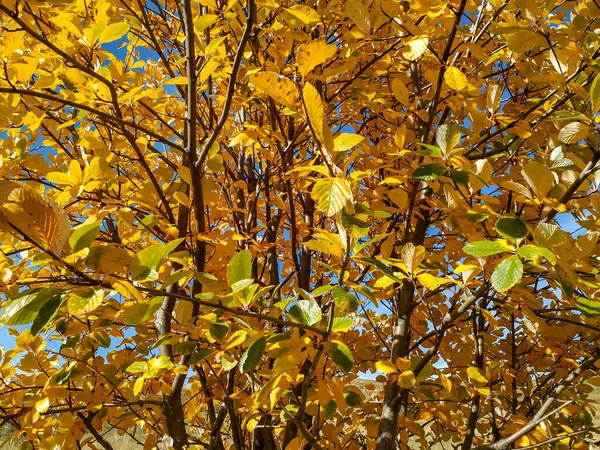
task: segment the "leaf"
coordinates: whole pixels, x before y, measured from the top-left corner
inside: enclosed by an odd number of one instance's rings
[[[404,58],[410,61],[415,61],[421,57],[427,49],[428,44],[429,40],[428,36],[424,35],[419,35],[411,38],[406,44],[406,46],[402,53]]]
[[[282,16],[286,22],[287,22],[293,27],[300,27],[306,25],[311,25],[316,24],[320,22],[320,18],[318,13],[313,9],[307,6],[301,5],[295,5],[283,11]]]
[[[596,114],[596,113],[600,112],[600,74],[597,74],[594,79],[591,85],[590,89],[590,93],[592,109],[592,114]]]
[[[460,131],[457,126],[449,124],[442,124],[436,131],[436,141],[437,145],[445,155],[452,150],[459,144],[461,137]]]
[[[575,300],[575,304],[578,310],[582,312],[585,316],[590,317],[597,317],[600,313],[600,302],[595,301],[580,297]]]
[[[320,308],[316,301],[312,300],[298,300],[290,309],[290,316],[296,321],[300,323],[313,326],[320,322],[322,318],[322,313]]]
[[[237,282],[248,279],[252,279],[252,253],[248,250],[244,250],[232,256],[227,268],[227,282],[230,287]]]
[[[404,370],[398,377],[397,384],[403,389],[408,389],[412,388],[415,384],[416,383],[416,379],[414,373],[410,370]]]
[[[89,247],[95,239],[102,225],[102,221],[95,220],[95,217],[90,217],[81,225],[75,227],[69,239],[69,243],[72,253],[76,253],[85,248]]]
[[[318,40],[307,43],[300,46],[299,45],[296,58],[298,66],[298,69],[302,77],[306,77],[314,68],[332,58],[335,54],[337,50],[336,46],[332,44],[328,44],[322,40]]]
[[[348,133],[341,133],[335,137],[334,142],[334,152],[343,152],[351,149],[365,140],[364,136]]]
[[[476,241],[467,243],[463,248],[464,252],[469,255],[479,257],[485,257],[504,252],[513,248],[500,241]]]
[[[338,285],[339,286],[335,286],[332,292],[332,297],[335,304],[339,309],[345,312],[355,312],[360,304],[358,300],[355,295],[350,293],[343,287]]]
[[[362,34],[366,35],[370,35],[371,24],[371,20],[368,8],[359,0],[345,0],[346,8],[346,14],[349,19],[355,24]]]
[[[168,254],[175,250],[184,239],[183,237],[170,242],[165,245],[158,243],[144,249],[136,255],[130,265],[130,272],[134,280],[155,280],[158,276],[157,272],[162,261]]]
[[[527,224],[521,219],[517,217],[513,216],[501,216],[496,222],[495,227],[499,234],[503,236],[512,241],[516,241],[526,236],[528,232]]]
[[[62,294],[53,297],[44,304],[40,309],[32,325],[30,330],[32,335],[36,335],[47,326],[55,316],[62,303],[63,299],[63,295]]]
[[[257,340],[253,343],[250,346],[243,354],[239,362],[239,368],[241,373],[246,373],[251,370],[258,366],[265,352],[267,340],[267,336],[263,336]]]
[[[129,31],[130,27],[128,23],[122,22],[108,25],[101,33],[98,39],[99,44],[107,43],[115,41],[121,38]]]
[[[401,254],[402,260],[406,266],[408,273],[410,274],[414,273],[418,266],[425,258],[427,254],[425,249],[422,245],[416,246],[409,242],[403,246]]]
[[[35,403],[35,407],[36,411],[40,414],[47,412],[50,406],[50,399],[47,397],[41,400],[40,400]]]
[[[581,122],[572,122],[561,129],[558,135],[560,141],[566,144],[574,144],[579,142],[586,138],[590,132],[590,128],[585,124]]]
[[[395,365],[391,362],[387,360],[380,360],[382,361],[377,361],[375,364],[377,370],[383,373],[388,374],[397,373],[398,371]]]
[[[398,78],[394,78],[392,82],[392,90],[396,99],[403,105],[407,107],[410,106],[409,95],[408,89],[404,83]]]
[[[260,72],[249,75],[249,81],[258,92],[269,95],[277,102],[291,108],[295,107],[298,97],[298,93],[295,83],[288,78],[273,72]]]
[[[489,113],[493,114],[499,110],[501,102],[502,92],[502,88],[498,85],[493,85],[489,87],[486,98],[486,105]]]
[[[214,14],[201,14],[196,17],[193,22],[194,32],[197,34],[201,34],[207,28],[214,24],[218,20],[218,16]]]
[[[444,75],[444,79],[450,88],[459,91],[463,90],[467,86],[468,82],[467,78],[463,72],[458,68],[454,66],[448,66]]]
[[[79,288],[81,289],[76,289],[68,293],[66,297],[67,311],[71,314],[79,314],[93,311],[95,309],[102,303],[104,296],[103,290],[91,288]]]
[[[346,391],[343,395],[347,405],[351,407],[355,407],[360,406],[363,400],[361,396],[361,395],[356,392],[352,391]]]
[[[330,129],[327,123],[324,109],[320,94],[318,92],[310,83],[306,82],[303,91],[303,99],[306,112],[311,127],[318,141],[321,143],[322,147],[330,151],[334,151],[334,143]]]
[[[350,372],[354,366],[354,361],[350,349],[342,342],[338,340],[333,340],[325,344],[325,349],[331,360],[345,372]]]
[[[32,323],[45,303],[62,292],[62,289],[52,287],[50,288],[38,288],[20,293],[16,296],[11,298],[4,304],[0,318],[0,325],[6,325],[10,326],[23,325]]]
[[[544,165],[530,160],[522,169],[523,176],[541,202],[548,194],[554,183],[554,173]]]
[[[446,172],[447,168],[443,165],[435,163],[429,163],[421,166],[413,171],[412,178],[417,180],[424,181],[433,181]]]
[[[499,292],[505,292],[517,284],[521,279],[523,275],[523,265],[518,256],[513,255],[500,262],[496,267],[490,279],[493,287]]]
[[[348,183],[344,178],[333,177],[316,180],[311,192],[311,196],[317,203],[317,208],[327,216],[331,217],[340,212],[352,197],[352,192]]]
[[[563,232],[558,225],[542,223],[537,226],[534,232],[534,239],[540,246],[545,247],[554,247],[561,244],[566,240],[567,233]]]
[[[482,371],[478,368],[472,366],[467,369],[467,373],[470,379],[479,382],[483,383],[487,383],[490,381],[480,372]]]
[[[517,249],[517,253],[525,260],[534,260],[539,259],[542,257],[552,264],[556,264],[557,259],[554,253],[548,249],[543,247],[539,247],[533,244],[529,244],[524,246]]]

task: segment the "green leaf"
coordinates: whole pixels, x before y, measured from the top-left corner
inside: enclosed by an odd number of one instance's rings
[[[504,216],[499,218],[496,222],[495,227],[499,234],[514,242],[526,236],[528,232],[527,225],[523,220],[517,217],[513,216]]]
[[[501,292],[507,291],[519,282],[523,275],[523,265],[518,256],[514,255],[502,260],[495,269],[491,277],[491,283],[496,291]]]
[[[329,217],[333,216],[343,209],[346,204],[352,197],[352,192],[347,180],[335,177],[328,178],[320,179],[314,183],[311,193],[312,198],[317,202],[317,208]]]
[[[362,399],[361,395],[353,391],[347,391],[343,393],[344,397],[348,406],[355,407],[360,406],[361,402],[362,404]]]
[[[52,298],[62,292],[59,288],[37,288],[21,293],[8,301],[5,305],[0,316],[0,325],[4,325],[11,326],[28,324],[34,321],[43,305]]]
[[[72,251],[72,254],[90,246],[95,239],[100,229],[102,222],[100,221],[90,221],[89,219],[81,225],[75,227],[69,239],[69,243]]]
[[[412,178],[417,180],[424,181],[433,181],[446,172],[447,168],[443,165],[434,163],[423,165],[413,171]]]
[[[600,302],[598,302],[584,298],[577,298],[575,301],[576,306],[585,316],[590,317],[595,317],[600,315]]]
[[[452,173],[452,177],[454,181],[458,184],[466,186],[469,184],[469,173],[467,170],[461,169],[457,169],[459,170],[453,170]]]
[[[469,255],[479,257],[484,257],[489,256],[503,252],[511,249],[511,247],[502,242],[498,241],[476,241],[467,243],[463,248],[464,252]]]
[[[338,340],[333,340],[325,344],[325,348],[327,353],[335,364],[339,366],[344,372],[350,372],[354,366],[354,362],[352,354],[349,348],[342,342]]]
[[[138,302],[126,308],[121,317],[121,320],[128,325],[136,325],[144,322],[154,315],[160,308],[162,301],[161,297],[155,297],[148,302]]]
[[[42,306],[33,322],[30,330],[32,335],[37,335],[41,330],[45,328],[55,315],[62,303],[63,297],[64,295],[60,294],[53,297]]]
[[[227,280],[230,287],[232,287],[237,282],[252,278],[252,256],[250,250],[243,250],[232,257],[227,268]]]
[[[139,252],[130,264],[130,271],[134,280],[156,280],[158,276],[158,269],[163,259],[170,253],[177,248],[180,243],[183,242],[184,238],[179,238],[164,245],[160,243],[155,244]]]
[[[354,323],[352,319],[348,317],[335,317],[333,321],[332,327],[332,331],[335,332],[344,332],[349,331],[352,327]]]
[[[436,142],[439,147],[445,155],[457,146],[460,141],[461,137],[460,132],[457,126],[448,124],[444,124],[439,127],[436,132]]]
[[[529,244],[524,246],[517,249],[517,253],[525,260],[535,260],[540,258],[538,257],[543,257],[549,262],[554,265],[558,261],[554,253],[548,249],[531,244]]]
[[[148,369],[148,365],[146,361],[136,361],[127,367],[125,370],[130,373],[142,373],[147,371]]]
[[[300,323],[310,325],[314,325],[320,322],[322,318],[322,313],[320,308],[316,301],[312,300],[299,300],[291,307],[289,312],[291,317],[296,321]]]
[[[192,355],[189,362],[189,366],[192,366],[205,359],[213,353],[216,351],[213,349],[205,348],[201,348],[192,354]]]
[[[240,359],[239,364],[240,372],[245,373],[254,368],[259,364],[265,352],[266,345],[267,341],[267,337],[263,336],[250,345],[250,347],[245,351]]]
[[[337,307],[346,312],[355,312],[359,305],[359,302],[355,295],[350,293],[344,288],[341,286],[335,286],[332,292],[333,301]]]
[[[417,154],[425,156],[431,156],[440,157],[442,154],[441,149],[438,147],[430,144],[422,143],[418,143],[418,145],[425,148],[425,150],[421,150],[417,151]]]
[[[600,112],[600,74],[597,74],[592,84],[590,89],[590,93],[592,108],[592,114],[596,114],[596,113]]]

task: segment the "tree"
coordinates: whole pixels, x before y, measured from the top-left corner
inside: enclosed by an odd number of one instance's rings
[[[275,449],[363,449],[429,448],[439,442],[462,449],[547,448],[588,448],[596,410],[590,394],[599,383],[600,197],[597,191],[600,154],[600,5],[597,1],[471,0],[404,2],[392,0],[288,1],[1,0],[0,5],[0,176],[1,322],[16,338],[15,346],[0,353],[0,421],[26,442],[23,448],[113,448],[105,431],[129,434],[144,448]]]

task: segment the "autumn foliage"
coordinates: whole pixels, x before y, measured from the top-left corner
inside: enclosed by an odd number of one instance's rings
[[[331,449],[427,449],[439,443],[459,449],[592,448],[596,407],[589,395],[600,382],[600,193],[600,5],[598,1],[494,0],[335,0],[297,1],[243,0],[0,0],[0,324],[9,328],[16,345],[0,350],[0,424],[23,449],[115,449],[105,432],[131,435],[141,448],[266,450]]]

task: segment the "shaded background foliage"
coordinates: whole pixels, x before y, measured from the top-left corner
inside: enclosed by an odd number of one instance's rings
[[[64,0],[1,2],[0,7],[0,163],[1,321],[16,337],[14,347],[1,351],[0,417],[29,448],[113,448],[102,433],[109,430],[132,435],[143,447],[265,449],[328,448],[429,448],[441,440],[463,449],[538,448],[588,448],[596,410],[588,395],[598,383],[598,210],[600,11],[597,1],[360,1],[273,2]],[[355,383],[366,375],[377,376],[379,383]]]

